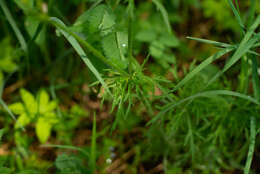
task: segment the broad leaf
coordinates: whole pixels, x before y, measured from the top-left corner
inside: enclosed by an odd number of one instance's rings
[[[21,89],[20,92],[21,97],[26,107],[26,110],[31,114],[36,114],[38,110],[38,108],[37,103],[34,96],[28,91],[24,89]]]
[[[28,125],[31,121],[30,115],[29,117],[26,113],[24,113],[19,116],[15,125],[15,128],[20,128],[21,126],[26,127],[24,126]]]
[[[46,119],[40,117],[37,122],[36,125],[36,134],[38,138],[41,143],[45,143],[48,139],[51,133],[51,131],[52,125],[47,121],[46,120]]]
[[[57,108],[58,104],[57,101],[52,101],[48,103],[46,108],[44,109],[46,109],[45,112],[49,112],[52,111]]]
[[[44,90],[40,90],[38,94],[37,98],[39,105],[39,112],[41,113],[45,113],[48,109],[49,96],[47,92]]]
[[[17,103],[12,104],[8,106],[11,111],[15,114],[19,115],[20,114],[24,114],[22,113],[26,112],[24,106],[21,102],[17,102]]]

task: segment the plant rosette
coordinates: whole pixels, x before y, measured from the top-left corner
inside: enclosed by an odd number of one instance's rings
[[[51,131],[53,127],[58,121],[57,114],[56,116],[55,110],[57,107],[57,101],[50,101],[49,95],[46,91],[42,89],[37,93],[36,97],[35,97],[28,91],[24,89],[20,89],[20,94],[22,101],[23,102],[19,102],[9,105],[9,109],[15,114],[19,116],[16,123],[15,124],[15,129],[17,129],[21,127],[24,127],[32,123],[35,123],[35,129],[37,137],[41,143],[45,143],[48,139],[51,133]]]

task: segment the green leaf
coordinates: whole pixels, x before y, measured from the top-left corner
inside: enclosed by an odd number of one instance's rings
[[[76,39],[70,35],[67,31],[68,30],[64,23],[60,20],[57,18],[53,18],[52,16],[51,20],[58,29],[70,43],[72,46],[76,51],[84,62],[96,77],[103,86],[108,92],[110,95],[111,93],[108,88],[107,85],[102,77],[102,76],[97,70],[88,58],[86,54]]]
[[[0,67],[0,71],[6,72],[10,73],[15,71],[17,68],[17,66],[15,62],[14,61],[14,55],[15,51],[11,44],[10,39],[7,37],[2,40],[1,39],[0,46],[1,50],[0,55],[0,60],[1,62]]]
[[[111,32],[112,27],[115,25],[115,18],[114,16],[107,6],[102,4],[103,5],[99,5],[83,13],[76,21],[73,26],[74,29],[75,27],[77,31],[85,34],[87,33],[92,34],[100,31],[105,35]]]
[[[239,45],[239,46],[234,54],[227,63],[223,69],[222,73],[223,72],[224,72],[230,68],[233,65],[248,51],[249,51],[252,46],[258,41],[260,37],[260,33],[256,35],[250,40],[249,40],[251,36],[252,36],[254,31],[259,24],[260,22],[260,16],[259,16],[255,23],[252,25],[253,27],[249,29],[249,30]]]
[[[179,45],[179,40],[172,34],[164,33],[166,34],[164,34],[159,38],[159,42],[169,47],[178,47]]]
[[[26,107],[26,110],[30,113],[28,114],[32,114],[32,116],[38,112],[38,108],[37,103],[34,96],[28,91],[24,89],[21,89],[20,92],[21,97]]]
[[[171,26],[169,20],[168,14],[166,10],[159,0],[152,0],[152,1],[157,7],[161,13],[164,21],[166,25],[168,32],[168,33],[172,33],[171,28]]]
[[[78,28],[79,32],[87,33],[94,33],[98,31],[99,29],[100,23],[101,25],[102,20],[106,7],[105,5],[100,5],[90,10],[85,12],[78,18],[74,24],[74,27]],[[86,29],[86,32],[85,31]]]
[[[48,110],[49,97],[48,93],[44,90],[40,90],[38,93],[37,98],[39,105],[38,103],[39,107],[39,111],[41,114],[47,112]]]
[[[230,0],[228,0],[228,2],[235,16],[235,17],[241,28],[243,30],[245,27],[240,16],[239,12],[235,7],[232,1]]]
[[[15,124],[15,127],[16,129],[22,127],[20,126],[24,127],[30,123],[32,119],[33,118],[29,118],[31,117],[29,116],[25,113],[24,113],[20,115],[17,120]]]
[[[40,24],[40,21],[36,18],[33,16],[27,16],[25,22],[26,29],[32,40],[35,35]],[[44,44],[45,40],[45,28],[41,29],[43,30],[40,30],[38,35],[35,41],[36,41],[36,43],[40,45]]]
[[[15,21],[12,16],[12,15],[9,10],[7,6],[6,5],[4,0],[0,0],[0,5],[9,23],[14,31],[14,34],[15,32],[17,38],[20,43],[23,50],[26,51],[27,51],[27,45],[25,40],[21,32],[17,26]],[[20,0],[15,0],[18,1]]]
[[[88,154],[90,153],[81,148],[75,146],[65,145],[58,145],[48,144],[44,144],[46,145],[42,145],[42,147],[47,147],[58,148],[62,149],[75,150],[80,152],[86,156],[87,158],[91,155]]]
[[[43,120],[44,118],[46,123],[47,121],[48,123],[53,125],[54,124],[58,123],[58,121],[59,121],[55,112],[47,112],[49,113],[44,113],[46,114],[42,115]]]
[[[176,85],[172,91],[176,91],[177,90],[185,84],[190,80],[197,74],[202,70],[205,68],[214,61],[218,59],[229,52],[233,50],[233,48],[226,48],[222,50],[211,56],[205,60],[194,69],[188,74],[186,75],[184,79],[183,79]]]
[[[158,59],[162,58],[162,57],[164,53],[165,47],[163,43],[162,45],[162,43],[158,41],[154,41],[149,47],[149,51],[151,55],[155,58],[159,58]]]
[[[12,104],[7,107],[15,114],[20,115],[18,114],[23,114],[25,111],[24,105],[22,103],[19,102]]]
[[[34,0],[14,0],[14,1],[19,7],[20,8],[26,13],[30,11],[30,10],[34,8]]]
[[[256,136],[256,121],[254,117],[251,117],[250,124],[250,140],[249,149],[247,157],[246,165],[244,169],[244,174],[248,174],[250,173],[250,169],[252,162],[252,158],[253,160],[255,146]]]
[[[122,69],[126,69],[128,64],[126,60],[125,59],[123,60],[121,59],[120,50],[118,46],[119,46],[117,40],[116,33],[112,33],[106,36],[102,39],[102,47],[106,57],[116,65]]]
[[[204,43],[209,44],[211,44],[218,47],[232,47],[232,45],[226,43],[215,41],[204,39],[193,37],[187,37],[187,39],[189,39]]]
[[[177,102],[175,101],[170,103],[163,107],[161,112],[155,117],[150,121],[146,124],[148,125],[151,124],[155,122],[166,113],[172,110],[178,106],[188,101],[192,101],[197,98],[204,97],[214,97],[219,95],[223,95],[237,97],[246,100],[259,106],[260,106],[260,102],[259,102],[250,96],[245,95],[240,93],[235,92],[226,90],[211,90],[213,91],[209,91],[201,92],[183,99]]]
[[[36,134],[38,138],[41,143],[45,143],[48,139],[50,137],[52,125],[47,121],[46,120],[45,118],[41,118],[41,117],[37,120],[36,127]]]
[[[128,47],[128,36],[126,32],[116,32],[117,44],[119,49],[121,60],[125,60],[125,54],[127,53]]]
[[[12,59],[10,58],[12,57],[7,57],[1,60],[0,69],[4,71],[4,72],[8,72],[10,73],[16,70],[17,68],[16,62],[15,64]]]
[[[260,15],[259,15],[252,26],[250,28],[247,32],[242,40],[239,45],[235,52],[232,56],[227,62],[221,72],[217,73],[208,83],[206,86],[207,86],[213,82],[221,75],[234,65],[236,62],[240,60],[243,55],[247,53],[250,49],[260,38],[260,33],[257,34],[253,36],[255,30],[258,26],[260,23]],[[250,37],[254,36],[253,37],[253,38]]]
[[[156,40],[157,35],[155,31],[153,30],[142,30],[137,33],[135,38],[139,41],[144,42],[151,42]]]
[[[56,101],[53,101],[49,102],[46,108],[44,109],[46,109],[45,112],[49,112],[55,110],[57,108],[58,104],[58,102]]]
[[[101,42],[102,42],[102,47],[106,57],[110,58],[111,60],[112,58],[120,60],[120,54],[119,49],[117,44],[116,33],[112,33],[108,35],[103,38]]]
[[[104,13],[102,20],[102,21],[99,27],[102,33],[103,34],[105,35],[111,32],[112,30],[112,28],[115,24],[115,18],[113,14],[107,10]]]
[[[256,0],[250,0],[250,5],[249,14],[247,18],[247,27],[249,28],[253,22],[255,18],[256,7],[257,3],[256,5]]]

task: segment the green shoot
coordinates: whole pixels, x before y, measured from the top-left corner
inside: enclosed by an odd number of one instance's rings
[[[256,122],[254,117],[251,117],[250,124],[250,141],[248,154],[245,168],[244,169],[244,174],[249,174],[252,161],[254,153],[255,144],[256,136]]]

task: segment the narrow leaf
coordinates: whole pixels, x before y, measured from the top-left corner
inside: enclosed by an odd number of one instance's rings
[[[75,38],[68,33],[62,28],[59,27],[59,25],[56,25],[56,26],[59,30],[70,43],[84,62],[93,73],[99,81],[109,93],[110,95],[111,93],[108,88],[104,80],[101,75],[94,66],[89,59],[80,45]],[[58,18],[54,18],[53,16],[52,20],[66,28],[65,24],[60,20]]]
[[[223,95],[237,97],[248,101],[260,106],[260,102],[250,96],[245,95],[240,93],[226,90],[212,90],[214,91],[209,91],[201,92],[183,99],[177,102],[172,102],[163,107],[162,111],[155,117],[150,121],[146,124],[148,125],[151,124],[155,122],[166,113],[172,110],[176,107],[188,101],[192,101],[197,98],[204,97],[214,97],[219,95]]]
[[[166,25],[167,29],[168,32],[171,33],[172,33],[171,26],[169,20],[168,14],[166,10],[159,0],[152,0],[152,1],[157,7],[161,13],[164,21]]]
[[[16,37],[17,37],[19,42],[20,42],[21,46],[24,51],[27,51],[27,45],[25,40],[21,32],[17,26],[14,19],[13,18],[7,6],[6,5],[4,0],[0,0],[0,5],[7,19],[15,33]]]
[[[180,81],[171,92],[173,92],[177,90],[184,85],[191,79],[196,75],[202,70],[214,61],[218,59],[229,52],[233,50],[233,48],[232,48],[228,47],[230,48],[226,48],[222,50],[211,56],[205,60],[199,65],[194,69],[187,75],[186,74],[185,78]]]
[[[232,1],[233,0],[228,0],[228,2],[234,14],[237,21],[242,29],[242,31],[245,27],[240,16],[239,12],[234,5]]]
[[[250,168],[251,166],[254,153],[255,144],[256,136],[256,122],[254,117],[251,117],[250,124],[250,142],[248,154],[245,168],[244,169],[244,174],[249,174],[250,172]]]

